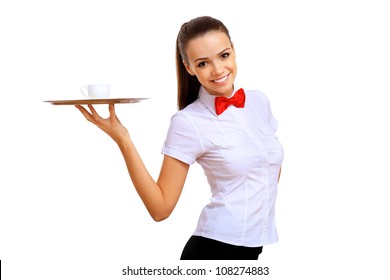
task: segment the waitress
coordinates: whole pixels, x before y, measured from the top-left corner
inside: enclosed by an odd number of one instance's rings
[[[277,241],[278,237],[275,222],[275,202],[283,155],[283,149],[275,134],[277,127],[277,122],[272,113],[267,97],[259,91],[240,88],[234,84],[237,71],[235,51],[227,28],[222,22],[212,17],[202,16],[191,20],[182,25],[177,38],[176,47],[176,56],[179,110],[172,118],[162,150],[164,157],[159,177],[156,182],[147,170],[135,147],[127,130],[118,119],[113,103],[109,105],[110,116],[105,119],[100,117],[92,105],[88,105],[88,110],[82,106],[76,105],[86,119],[96,125],[110,136],[117,144],[124,157],[130,177],[134,186],[152,218],[157,221],[164,220],[171,214],[181,194],[189,170],[189,166],[196,162],[202,166],[211,189],[212,196],[209,204],[203,208],[196,229],[185,246],[180,259],[205,260],[256,260],[262,252],[263,246]]]

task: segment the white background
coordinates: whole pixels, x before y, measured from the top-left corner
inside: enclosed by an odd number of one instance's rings
[[[384,1],[227,1],[135,1],[103,0],[34,1],[2,0],[0,4],[0,126],[0,255],[3,279],[126,279],[121,268],[143,266],[152,267],[185,265],[212,269],[217,265],[233,265],[238,263],[220,262],[178,262],[182,248],[194,229],[201,209],[211,196],[200,166],[192,166],[182,197],[170,218],[160,223],[152,221],[132,186],[119,150],[111,139],[92,125],[72,106],[53,106],[40,101],[47,99],[80,98],[79,88],[88,83],[110,82],[112,96],[152,97],[140,104],[117,105],[117,113],[129,131],[151,175],[157,179],[162,159],[161,150],[170,118],[176,111],[176,83],[174,53],[176,36],[181,24],[196,16],[211,15],[223,21],[229,29],[236,48],[239,71],[236,82],[245,88],[258,88],[269,97],[273,111],[280,124],[278,134],[286,152],[277,203],[277,219],[280,241],[265,247],[259,261],[240,265],[270,267],[270,279],[350,279],[354,278],[388,279],[389,225],[389,144],[390,42],[390,10]],[[99,113],[107,114],[106,106],[98,106]],[[237,279],[258,279],[252,275]],[[194,279],[217,279],[209,276]]]

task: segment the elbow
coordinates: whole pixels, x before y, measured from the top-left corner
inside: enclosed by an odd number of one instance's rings
[[[152,218],[155,222],[160,222],[166,219],[170,216],[171,212],[167,212],[163,213],[159,212],[161,213],[150,213],[150,214]]]
[[[152,217],[155,222],[159,222],[163,221],[169,217],[152,216]]]

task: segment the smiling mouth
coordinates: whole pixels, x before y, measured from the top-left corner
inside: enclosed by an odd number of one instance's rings
[[[225,76],[217,80],[214,80],[215,83],[222,83],[226,81],[228,79],[229,75],[228,75],[226,76]]]

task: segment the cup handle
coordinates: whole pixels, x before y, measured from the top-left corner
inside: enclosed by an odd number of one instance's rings
[[[86,97],[88,97],[88,88],[85,86],[84,86],[80,88],[81,93]],[[82,90],[86,90],[87,93],[86,93]]]

